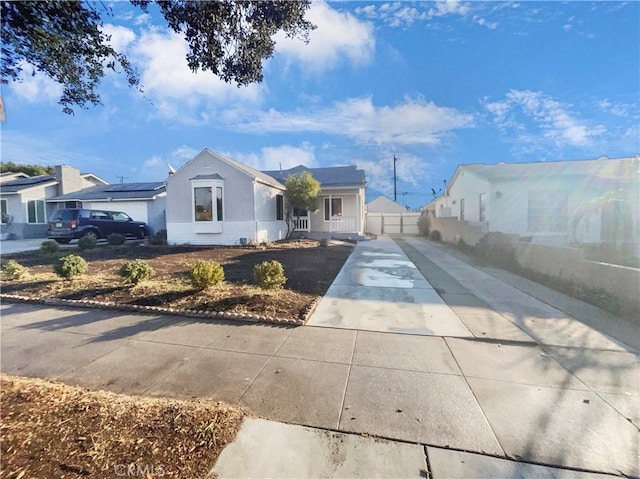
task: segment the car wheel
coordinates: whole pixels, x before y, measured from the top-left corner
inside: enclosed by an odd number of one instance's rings
[[[82,236],[90,238],[96,241],[99,239],[98,234],[94,231],[88,231]]]

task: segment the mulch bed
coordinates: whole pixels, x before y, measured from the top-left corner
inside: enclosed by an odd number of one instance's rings
[[[206,476],[226,444],[233,441],[244,418],[250,414],[247,410],[220,402],[201,400],[186,401],[135,397],[99,391],[95,392],[58,383],[1,374],[0,378],[1,390],[0,450],[2,458],[2,477],[14,479],[31,478],[83,478],[143,477],[147,479],[164,477],[177,478],[198,478]]]
[[[94,249],[82,251],[74,248],[48,256],[36,251],[3,256],[3,264],[11,258],[29,268],[29,276],[19,280],[2,280],[2,293],[37,299],[50,298],[99,301],[125,305],[154,306],[174,309],[261,315],[298,321],[304,319],[312,306],[325,293],[351,252],[353,247],[342,245],[320,246],[316,240],[300,240],[280,243],[268,248],[173,246],[155,246],[144,244],[127,244],[116,247],[102,245]],[[197,260],[215,261],[223,265],[225,273],[225,284],[202,291],[195,290],[188,282],[190,266]],[[282,263],[287,281],[283,289],[272,291],[259,289],[253,283],[253,268],[258,262],[276,260]],[[56,277],[52,272],[52,267],[58,257],[72,252],[81,256],[89,263],[87,274],[69,281]],[[123,263],[133,259],[144,259],[154,268],[155,274],[152,280],[133,286],[123,284],[117,273]]]

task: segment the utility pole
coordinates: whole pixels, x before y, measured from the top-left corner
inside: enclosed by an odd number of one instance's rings
[[[395,156],[395,154],[393,158],[394,162],[393,164],[394,178],[394,201],[398,200],[397,199],[397,185],[396,166],[397,160]]]
[[[117,175],[115,176],[120,179],[120,184],[123,184],[124,183],[124,179],[128,179],[129,178],[125,176],[121,176]]]

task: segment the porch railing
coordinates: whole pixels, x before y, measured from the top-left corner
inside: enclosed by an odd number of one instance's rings
[[[330,232],[336,232],[353,233],[358,231],[357,224],[357,218],[354,216],[332,216],[330,219]]]
[[[295,218],[294,216],[294,224],[295,226],[294,231],[299,231],[310,232],[310,223],[308,215],[307,217],[301,217]]]

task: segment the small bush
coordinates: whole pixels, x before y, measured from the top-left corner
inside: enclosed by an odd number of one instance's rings
[[[149,279],[155,272],[151,266],[145,261],[141,259],[135,259],[124,264],[120,269],[118,274],[122,277],[124,282],[128,284],[137,284],[142,281]]]
[[[157,231],[154,235],[150,236],[148,240],[150,244],[157,245],[166,245],[167,243],[167,231],[166,229],[162,229]]]
[[[431,221],[429,216],[424,214],[419,217],[418,222],[418,228],[420,236],[429,237],[430,230],[431,226]]]
[[[116,233],[112,233],[107,236],[107,240],[108,244],[112,246],[116,246],[124,244],[126,240],[126,238],[124,235]]]
[[[481,261],[488,262],[499,267],[509,269],[516,272],[520,266],[516,258],[516,253],[513,235],[496,232],[492,232],[486,234],[474,248],[474,256]]]
[[[53,267],[55,273],[64,278],[67,279],[80,275],[86,272],[88,264],[81,256],[70,254],[60,258]]]
[[[433,241],[442,241],[442,236],[439,230],[434,230],[429,233],[429,239],[431,239]]]
[[[48,240],[42,242],[39,249],[40,253],[44,255],[50,255],[54,254],[60,250],[59,244],[52,240]]]
[[[14,260],[10,260],[2,266],[2,273],[6,278],[11,279],[19,279],[24,276],[28,273],[28,268],[22,265]]]
[[[97,241],[94,237],[88,236],[82,236],[78,241],[78,248],[81,250],[86,250],[95,248],[97,245]]]
[[[223,282],[225,278],[223,268],[218,262],[199,260],[192,267],[190,273],[192,285],[198,289],[203,290],[211,286],[217,285]]]
[[[286,283],[287,279],[284,275],[284,269],[281,263],[275,260],[271,261],[266,261],[255,265],[253,272],[254,279],[261,289],[276,289],[282,287],[283,284]]]

